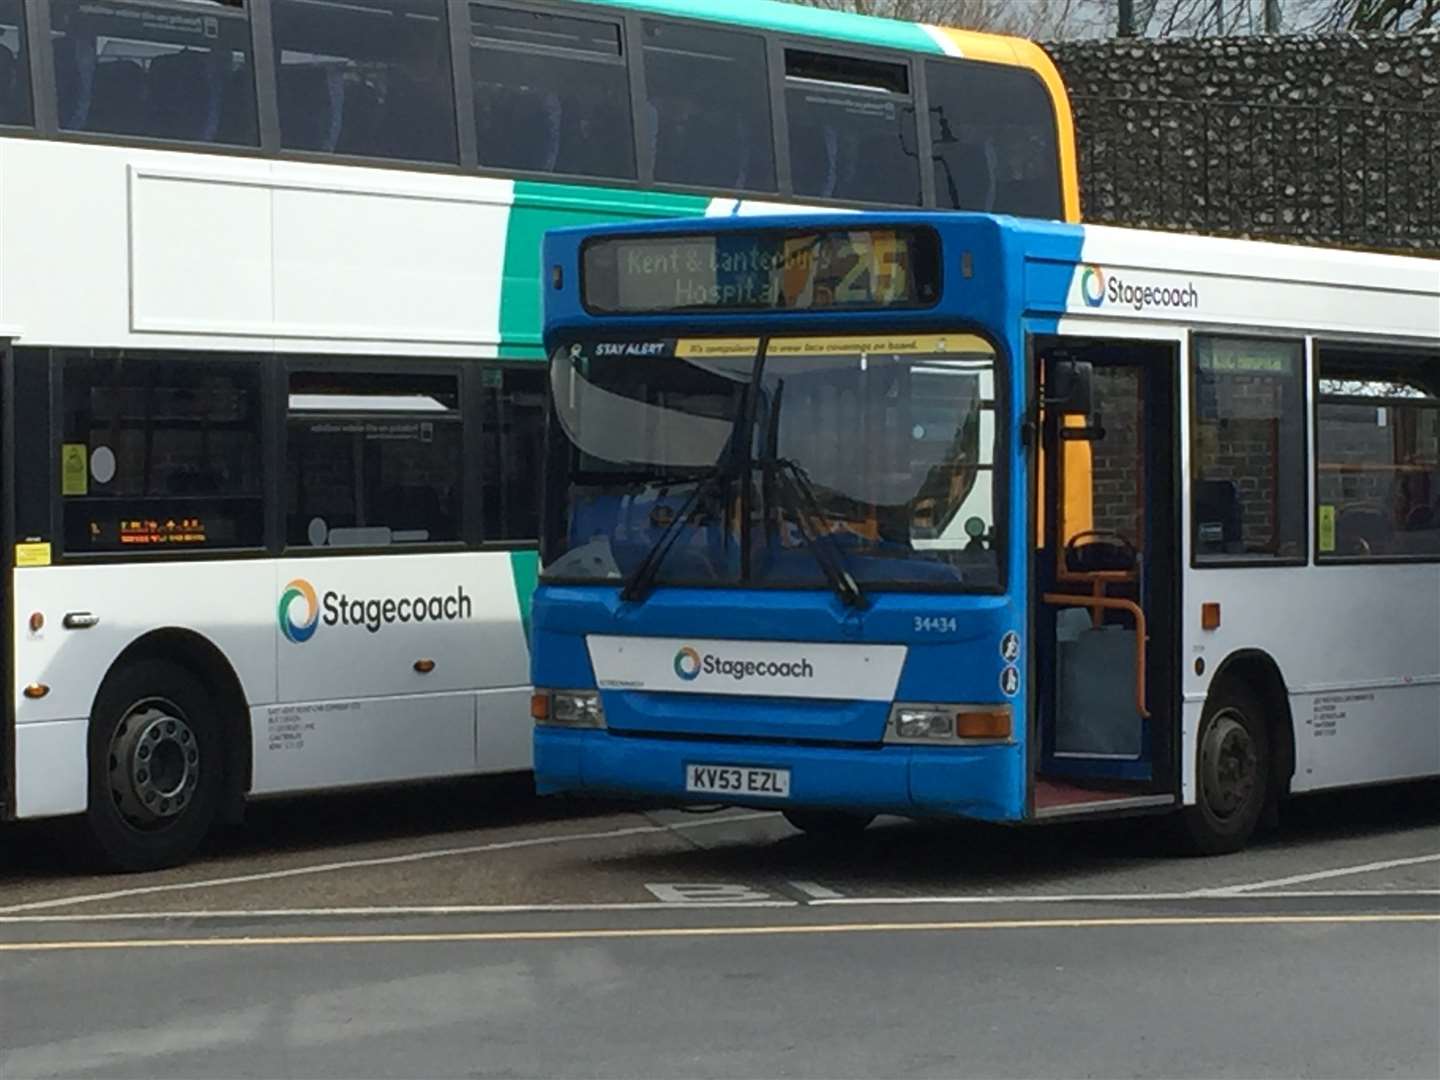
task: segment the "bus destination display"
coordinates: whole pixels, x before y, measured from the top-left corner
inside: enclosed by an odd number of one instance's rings
[[[863,310],[929,306],[939,297],[938,240],[929,230],[864,229],[801,233],[773,232],[598,238],[584,247],[583,299],[589,311],[606,314],[709,310]]]

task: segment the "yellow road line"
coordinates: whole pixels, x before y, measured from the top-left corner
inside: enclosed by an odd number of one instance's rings
[[[1391,914],[1179,916],[918,922],[903,922],[556,930],[264,936],[10,942],[0,943],[0,952],[49,952],[184,948],[248,948],[309,946],[545,942],[620,939],[709,938],[757,936],[787,936],[890,932],[946,932],[1007,930],[1267,925],[1280,926],[1430,923],[1440,923],[1440,913],[1399,913]]]

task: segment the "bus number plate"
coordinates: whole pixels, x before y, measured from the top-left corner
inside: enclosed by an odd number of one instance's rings
[[[790,796],[790,770],[784,769],[702,764],[687,764],[686,769],[686,792],[693,793],[728,795],[759,796],[784,799]]]

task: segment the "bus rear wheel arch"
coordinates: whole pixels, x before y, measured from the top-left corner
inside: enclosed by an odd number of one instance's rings
[[[159,869],[184,862],[198,849],[219,815],[226,788],[227,758],[218,701],[195,671],[172,660],[152,657],[119,663],[107,676],[95,701],[88,737],[89,785],[86,819],[91,846],[101,862],[115,871],[134,872]]]

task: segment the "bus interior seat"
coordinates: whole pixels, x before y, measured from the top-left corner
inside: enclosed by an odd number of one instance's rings
[[[157,56],[150,62],[147,79],[150,110],[147,133],[163,138],[184,139],[200,139],[206,136],[207,129],[213,133],[214,94],[208,77],[204,53],[187,49],[176,53]]]
[[[88,122],[85,126],[86,130],[102,132],[137,134],[146,133],[147,79],[145,69],[138,62],[124,58],[98,62],[95,72]]]
[[[215,141],[231,144],[254,145],[258,142],[255,98],[253,78],[249,66],[237,66],[229,72],[222,85],[222,96],[219,104],[218,123],[214,136]]]
[[[984,143],[974,142],[962,142],[955,157],[960,166],[953,180],[963,209],[984,212],[993,211],[996,205],[997,183],[993,162]]]
[[[450,133],[442,125],[427,121],[450,108],[449,103],[437,103],[432,93],[421,83],[397,68],[392,68],[389,73],[384,111],[377,131],[381,144],[396,156],[410,160],[431,161],[454,160],[455,152]]]
[[[376,156],[379,148],[377,136],[384,109],[379,88],[363,77],[344,77],[341,120],[334,148],[337,153],[361,156]]]
[[[431,485],[400,484],[387,487],[380,492],[376,504],[376,512],[371,516],[375,524],[387,527],[393,532],[408,532],[423,531],[430,540],[450,539],[456,536],[452,516],[443,505],[440,496]]]
[[[1223,479],[1196,480],[1193,486],[1194,512],[1198,550],[1207,554],[1238,553],[1243,552],[1242,514],[1238,488],[1233,480]]]
[[[284,146],[291,149],[331,151],[338,136],[338,111],[343,102],[343,89],[336,93],[332,92],[330,74],[324,66],[310,64],[291,64],[281,66],[278,77],[281,123]]]
[[[20,120],[22,111],[19,107],[20,103],[17,94],[17,78],[18,62],[15,55],[7,46],[0,44],[0,123],[13,123]]]
[[[817,126],[807,125],[792,129],[792,168],[794,172],[794,186],[797,194],[823,198],[835,197],[840,174],[839,163],[839,133],[831,124]]]
[[[497,84],[476,84],[476,114],[490,116],[484,136],[505,149],[498,157],[488,158],[482,151],[481,158],[504,167],[552,173],[558,170],[565,113],[559,94],[530,87],[504,86]]]

